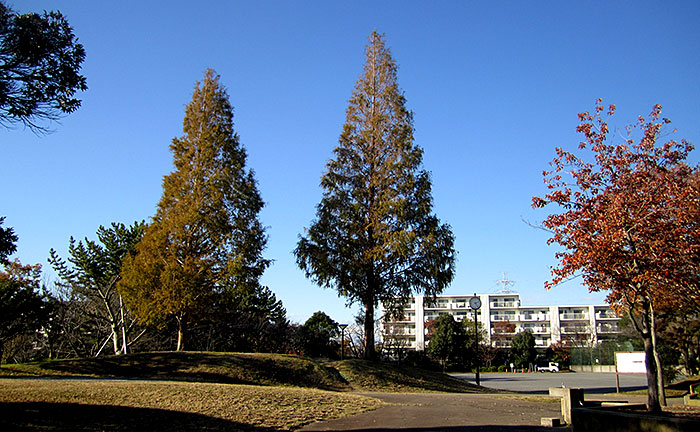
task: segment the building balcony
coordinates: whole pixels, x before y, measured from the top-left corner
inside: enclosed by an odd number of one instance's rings
[[[491,315],[491,321],[508,321],[512,322],[517,320],[517,315]]]
[[[415,316],[413,315],[405,315],[394,318],[388,323],[398,323],[396,324],[403,323],[414,323],[415,321]]]
[[[495,341],[491,344],[496,348],[511,348],[511,344],[510,341]]]
[[[534,334],[549,334],[551,331],[550,327],[523,327],[523,330],[526,330],[531,332]]]
[[[565,314],[560,314],[560,320],[587,320],[589,319],[587,314],[583,314],[563,313]]]
[[[517,308],[521,305],[517,302],[492,302],[490,307],[493,308]]]
[[[618,333],[620,328],[616,325],[601,325],[597,326],[596,331],[599,333]]]
[[[414,336],[415,334],[415,329],[411,328],[405,329],[407,328],[401,329],[398,328],[393,330],[389,329],[387,330],[390,330],[384,333],[387,336]]]
[[[492,330],[492,335],[497,335],[504,336],[502,335],[508,336],[512,336],[516,334],[516,332],[515,330],[511,332],[500,330],[494,330],[496,329]]]
[[[614,312],[610,311],[608,312],[597,312],[596,315],[596,319],[599,320],[618,320],[619,318]]]
[[[590,330],[586,327],[562,327],[561,329],[561,333],[566,334],[589,334]]]
[[[550,316],[548,315],[543,315],[545,316],[539,315],[521,315],[520,317],[520,321],[529,321],[527,322],[536,321],[550,321]]]
[[[426,310],[449,310],[450,308],[450,304],[444,303],[438,303],[440,304],[427,305],[423,308]]]

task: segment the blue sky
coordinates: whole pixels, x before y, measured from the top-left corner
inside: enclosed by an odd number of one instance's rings
[[[195,83],[209,66],[219,73],[235,109],[235,128],[247,150],[266,206],[260,216],[270,235],[266,255],[275,261],[262,278],[286,306],[290,320],[302,322],[319,309],[341,322],[349,322],[356,311],[332,291],[315,287],[297,268],[291,252],[304,228],[309,226],[321,197],[320,178],[341,132],[349,96],[362,69],[367,38],[373,29],[383,32],[399,67],[399,83],[415,118],[416,142],[425,149],[424,167],[432,173],[436,215],[453,227],[458,255],[456,278],[445,294],[495,293],[503,271],[513,281],[525,305],[601,303],[605,295],[591,294],[575,280],[548,291],[543,290],[557,249],[546,245],[547,234],[523,223],[541,221],[547,213],[531,209],[531,196],[543,193],[542,173],[558,146],[575,146],[580,139],[575,132],[578,112],[591,110],[599,97],[619,108],[612,127],[622,128],[659,102],[681,137],[700,144],[700,29],[700,2],[616,1],[611,2],[421,1],[199,1],[5,0],[8,5],[21,12],[59,9],[67,17],[88,54],[83,69],[89,85],[80,110],[52,126],[55,131],[43,137],[21,128],[0,131],[0,214],[20,237],[16,257],[25,263],[45,263],[51,247],[65,257],[70,236],[94,238],[97,227],[114,222],[130,223],[152,217],[161,194],[161,178],[173,169],[169,141],[182,134],[182,120]]]

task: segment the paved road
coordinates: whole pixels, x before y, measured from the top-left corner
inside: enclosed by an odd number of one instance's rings
[[[486,373],[480,374],[482,386],[496,389],[537,394],[548,394],[549,387],[563,387],[584,388],[586,394],[616,393],[616,380],[615,373],[572,373],[562,372],[558,373]],[[645,375],[620,375],[620,391],[626,391],[643,389],[647,388]],[[451,374],[454,376],[475,383],[474,374]]]
[[[435,432],[440,431],[461,432],[554,432],[562,429],[539,426],[542,417],[560,417],[560,407],[559,400],[523,395],[421,393],[403,394],[369,393],[365,395],[381,399],[389,404],[377,410],[350,417],[315,423],[306,426],[300,431],[361,431],[384,432],[399,430],[406,432]],[[644,402],[645,396],[619,396],[602,394],[615,392],[615,373],[536,373],[524,374],[488,373],[481,375],[481,385],[497,389],[537,394],[547,394],[550,387],[584,387],[587,400],[626,400],[638,403]],[[635,375],[620,375],[621,391],[645,388],[645,376]],[[474,382],[474,374],[452,374],[457,377]]]
[[[546,402],[525,396],[468,394],[424,393],[392,394],[388,393],[362,393],[368,396],[379,398],[388,404],[374,411],[334,420],[317,422],[304,427],[300,431],[362,431],[385,432],[399,430],[403,432],[435,432],[439,431],[456,432],[556,432],[562,429],[540,426],[542,417],[556,417],[560,415],[560,404],[556,401]]]

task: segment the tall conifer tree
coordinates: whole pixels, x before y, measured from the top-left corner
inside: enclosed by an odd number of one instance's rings
[[[404,97],[397,83],[397,67],[381,35],[374,31],[366,48],[366,61],[363,72],[356,84],[346,112],[346,121],[338,144],[322,178],[323,197],[317,208],[316,218],[298,243],[295,253],[299,267],[320,286],[334,288],[351,303],[359,302],[364,307],[365,358],[375,359],[374,321],[375,309],[380,301],[387,305],[396,304],[395,297],[406,298],[414,292],[422,292],[428,295],[440,293],[452,280],[454,273],[454,238],[449,226],[441,223],[433,213],[430,174],[421,168],[423,150],[414,143],[412,113],[406,109]]]
[[[184,348],[187,325],[197,321],[212,304],[217,295],[243,295],[260,290],[259,279],[271,262],[261,256],[267,241],[265,231],[257,217],[263,205],[252,170],[246,168],[246,152],[233,128],[233,110],[226,91],[219,83],[219,77],[211,68],[206,73],[203,81],[195,86],[192,100],[186,107],[182,137],[173,139],[170,149],[173,153],[175,170],[163,179],[163,194],[156,213],[142,240],[137,246],[137,255],[125,260],[120,288],[131,310],[144,322],[162,324],[167,316],[174,318],[178,325],[178,351]]]

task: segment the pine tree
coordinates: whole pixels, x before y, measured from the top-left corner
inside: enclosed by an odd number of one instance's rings
[[[117,290],[123,258],[129,254],[133,254],[135,246],[141,238],[145,226],[144,222],[136,222],[129,227],[119,223],[112,223],[108,229],[101,225],[97,231],[98,242],[87,239],[76,242],[73,237],[70,238],[68,251],[70,256],[67,261],[59,257],[55,250],[51,248],[49,261],[59,278],[55,285],[83,299],[84,311],[93,307],[97,313],[93,313],[97,326],[89,331],[94,335],[101,334],[103,322],[108,327],[115,355],[127,353],[129,326],[126,319],[122,300]]]
[[[4,1],[0,1],[0,126],[11,126],[19,122],[37,132],[48,132],[47,128],[39,124],[38,120],[57,120],[64,114],[72,113],[80,107],[81,101],[74,97],[77,91],[87,91],[86,78],[79,73],[85,54],[84,47],[79,43],[65,17],[59,11],[19,14],[10,9]]]
[[[259,290],[259,279],[271,262],[261,256],[268,238],[257,216],[264,204],[260,196],[253,172],[246,168],[246,152],[233,128],[233,110],[226,91],[219,83],[219,76],[212,70],[207,70],[203,81],[195,86],[192,101],[187,105],[183,126],[184,137],[173,139],[170,149],[173,153],[175,170],[163,179],[163,194],[152,222],[137,248],[137,256],[125,260],[120,288],[130,309],[144,322],[163,325],[166,318],[174,318],[178,327],[178,351],[184,348],[187,325],[196,322],[214,302],[217,296],[243,294]]]
[[[414,292],[423,292],[429,295],[440,293],[452,280],[454,273],[454,239],[450,226],[443,224],[433,215],[430,174],[421,168],[423,150],[414,143],[412,113],[406,109],[404,97],[397,84],[397,67],[381,35],[374,31],[367,46],[364,70],[356,84],[346,112],[346,121],[337,146],[322,178],[323,197],[317,208],[316,219],[299,241],[295,253],[298,266],[320,286],[334,288],[351,303],[359,302],[365,311],[365,358],[375,358],[374,322],[375,308],[380,301],[387,305],[395,304],[396,297],[405,299]]]

